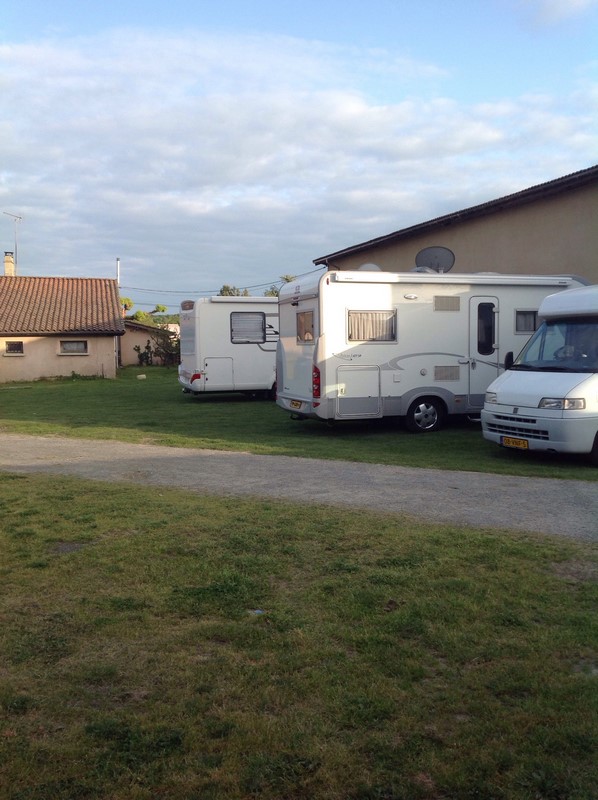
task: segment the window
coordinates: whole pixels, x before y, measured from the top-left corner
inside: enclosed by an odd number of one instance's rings
[[[5,355],[24,355],[24,346],[22,341],[13,341],[11,342],[5,342]]]
[[[393,309],[392,311],[348,311],[348,341],[391,342],[396,342],[396,313]]]
[[[495,324],[494,303],[483,302],[478,305],[478,352],[482,355],[489,355],[493,353],[495,349],[494,344]]]
[[[314,332],[313,311],[307,311],[303,312],[298,312],[296,316],[297,330],[297,342],[309,344],[313,343],[314,339]]]
[[[515,333],[532,334],[537,328],[537,311],[529,310],[516,310]]]
[[[266,342],[266,330],[265,313],[261,312],[232,312],[230,317],[231,329],[231,342],[235,344],[248,343],[255,343],[260,344]]]
[[[60,340],[60,354],[67,355],[88,355],[88,342],[85,340]]]

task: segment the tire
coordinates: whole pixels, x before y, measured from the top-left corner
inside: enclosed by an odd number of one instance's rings
[[[590,463],[594,466],[598,466],[598,432],[595,436],[593,445],[592,449],[589,454],[589,459]]]
[[[439,430],[442,426],[445,416],[445,407],[439,399],[431,397],[418,398],[418,399],[412,403],[407,412],[405,419],[406,428],[413,433],[430,433]]]

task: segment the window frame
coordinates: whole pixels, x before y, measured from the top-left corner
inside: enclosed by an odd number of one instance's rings
[[[346,322],[346,341],[350,344],[396,344],[398,341],[398,316],[396,308],[386,309],[347,309]],[[353,315],[380,315],[380,324],[384,321],[387,325],[390,321],[392,329],[390,337],[379,338],[381,336],[376,336],[364,338],[353,338],[351,334],[352,325],[351,320]],[[367,320],[363,319],[360,324],[367,324]],[[382,320],[382,315],[387,315],[386,320]]]
[[[235,345],[250,344],[264,344],[266,341],[266,316],[265,312],[259,311],[232,311],[229,318],[230,330],[230,342]],[[260,335],[253,334],[243,337],[238,332],[238,327],[235,329],[235,319],[243,317],[247,318],[249,316],[257,318],[261,321]]]
[[[515,334],[520,335],[532,335],[538,328],[538,313],[537,309],[515,309]],[[534,327],[531,329],[524,329],[519,325],[519,321],[524,319],[525,315],[533,315],[533,323]]]
[[[16,340],[12,341],[5,341],[5,351],[3,355],[9,357],[15,357],[24,356],[24,342],[21,340]],[[17,346],[17,349],[11,350],[11,346]]]
[[[61,339],[59,342],[59,351],[58,355],[63,356],[75,356],[80,357],[89,355],[89,343],[87,339],[69,339],[65,340]],[[73,345],[83,345],[83,350],[70,349],[68,348]]]
[[[296,311],[296,340],[297,344],[306,345],[313,345],[315,337],[314,326],[314,317],[315,317],[313,309],[301,311]]]

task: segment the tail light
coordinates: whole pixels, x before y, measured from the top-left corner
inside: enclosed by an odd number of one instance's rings
[[[321,398],[321,380],[320,371],[317,366],[313,366],[312,373],[312,394],[313,398]]]
[[[191,377],[190,383],[191,381],[191,383],[202,378],[202,373],[198,372],[200,373],[194,373]]]

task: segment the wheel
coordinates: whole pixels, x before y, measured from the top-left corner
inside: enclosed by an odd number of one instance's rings
[[[436,398],[420,398],[412,403],[407,412],[405,419],[405,424],[408,430],[415,433],[433,432],[439,430],[442,425],[445,414],[445,410],[441,401]]]
[[[596,433],[592,449],[589,454],[589,459],[590,463],[594,466],[598,466],[598,433]]]

